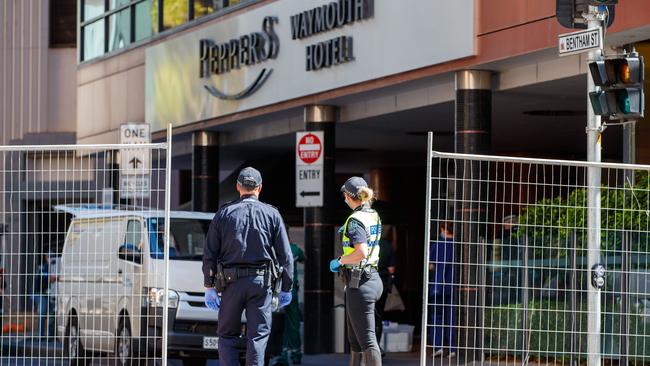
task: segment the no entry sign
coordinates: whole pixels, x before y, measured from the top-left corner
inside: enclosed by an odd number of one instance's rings
[[[323,164],[324,138],[322,130],[314,132],[298,132],[296,135],[296,207],[319,207],[323,205]]]
[[[318,136],[323,134],[321,132],[317,132],[313,133],[304,133],[298,142],[297,147],[297,156],[299,160],[303,163],[307,165],[316,164],[322,164],[322,153],[323,149],[322,138]]]

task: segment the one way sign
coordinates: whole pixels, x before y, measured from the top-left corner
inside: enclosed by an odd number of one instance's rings
[[[321,207],[323,204],[323,168],[324,140],[323,131],[317,132],[298,132],[296,135],[296,207]]]
[[[147,144],[151,141],[149,124],[143,123],[127,123],[120,126],[120,143],[129,145],[133,144],[133,148],[129,147],[122,147],[120,150],[120,187],[119,191],[122,198],[148,198],[150,193],[151,150],[148,148],[138,148],[137,144]]]
[[[137,148],[135,145],[134,148],[124,148],[120,149],[120,171],[121,175],[141,175],[150,173],[150,149],[144,148]],[[127,123],[121,125],[120,132],[120,144],[146,144],[150,143],[150,128],[149,124],[143,123]]]

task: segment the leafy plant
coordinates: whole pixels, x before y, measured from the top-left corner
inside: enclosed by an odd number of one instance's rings
[[[548,258],[550,256],[565,256],[568,244],[575,232],[577,249],[583,249],[587,242],[588,229],[587,224],[587,188],[581,187],[571,191],[566,198],[561,196],[543,199],[525,208],[519,219],[518,237],[528,237],[529,242],[534,243],[535,255]],[[621,250],[621,231],[627,231],[635,233],[630,250],[647,252],[650,248],[647,235],[650,228],[650,173],[638,171],[632,188],[627,180],[623,187],[613,187],[602,186],[600,190],[601,198],[601,250]]]

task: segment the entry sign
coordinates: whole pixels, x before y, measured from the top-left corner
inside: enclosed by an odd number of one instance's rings
[[[558,46],[559,56],[566,56],[589,51],[593,49],[597,49],[601,48],[602,34],[602,28],[597,28],[559,35],[558,38],[559,42]]]
[[[324,135],[322,131],[315,131],[313,132],[300,132],[296,133],[296,207],[319,207],[323,206],[323,185]]]
[[[148,198],[150,193],[151,150],[147,148],[137,148],[124,148],[120,149],[120,196],[123,198]],[[147,144],[151,142],[150,125],[146,123],[128,123],[120,125],[120,144]]]

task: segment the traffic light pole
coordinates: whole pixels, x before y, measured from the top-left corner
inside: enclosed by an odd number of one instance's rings
[[[601,179],[601,169],[597,166],[589,166],[587,174],[588,184],[588,202],[587,206],[588,214],[587,222],[588,226],[588,271],[600,262],[600,256],[601,238],[600,234],[601,218],[601,195],[600,191]],[[587,349],[588,353],[587,366],[601,366],[601,341],[600,337],[601,323],[601,291],[589,282],[587,295],[588,305],[588,330]],[[596,115],[588,97],[587,146],[587,157],[589,162],[601,162],[601,138],[602,130],[601,117]],[[598,13],[598,7],[589,6],[589,13],[584,15],[588,22],[588,29],[596,29],[603,26]],[[588,57],[589,62],[602,58],[604,40],[601,38],[600,42],[601,48],[590,51]],[[592,77],[588,77],[588,92],[596,91],[596,87]]]

